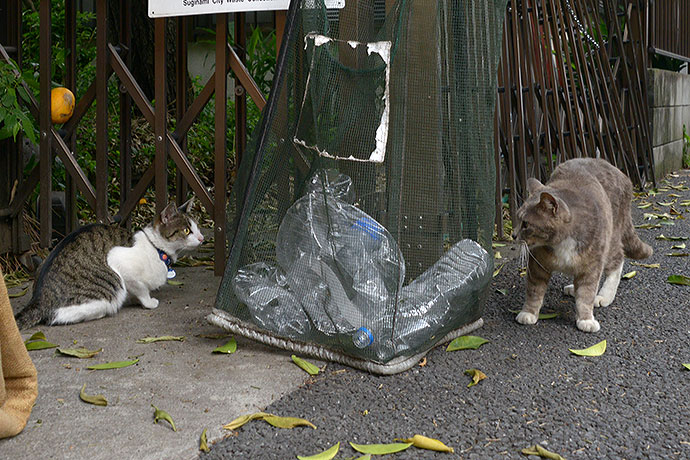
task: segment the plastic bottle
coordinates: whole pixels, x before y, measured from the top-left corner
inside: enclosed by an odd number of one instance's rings
[[[373,335],[370,330],[365,327],[361,327],[356,330],[352,337],[354,346],[361,349],[367,347],[373,343],[374,339]]]

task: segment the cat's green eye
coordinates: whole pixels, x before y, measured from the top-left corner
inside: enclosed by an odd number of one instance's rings
[[[185,228],[183,231],[185,235],[189,235],[190,231],[190,229],[189,228]]]

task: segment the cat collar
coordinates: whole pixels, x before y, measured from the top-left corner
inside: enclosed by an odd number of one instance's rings
[[[169,256],[165,252],[160,249],[156,248],[158,252],[160,260],[164,262],[168,270],[167,273],[167,278],[170,279],[175,278],[176,274],[175,270],[171,267],[172,261]]]
[[[175,270],[171,267],[172,261],[169,255],[154,245],[145,230],[142,232],[152,246],[156,249],[159,255],[160,260],[164,262],[167,268],[167,279],[173,279],[176,275]]]

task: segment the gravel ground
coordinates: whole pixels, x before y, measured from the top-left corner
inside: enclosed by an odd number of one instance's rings
[[[426,364],[394,376],[377,376],[334,364],[305,385],[266,408],[267,413],[307,418],[318,427],[281,430],[262,422],[251,422],[215,445],[201,459],[295,459],[297,455],[313,455],[340,441],[339,459],[360,457],[347,443],[388,443],[398,438],[421,434],[436,438],[455,448],[455,454],[445,454],[412,448],[383,458],[408,459],[462,458],[467,459],[526,458],[520,450],[538,443],[568,459],[663,459],[690,458],[690,423],[688,419],[690,373],[681,363],[690,363],[690,350],[687,345],[690,332],[690,287],[667,284],[669,274],[690,275],[689,257],[667,257],[669,252],[690,252],[690,249],[672,250],[674,242],[655,239],[658,235],[690,237],[690,222],[678,218],[672,226],[637,230],[642,239],[654,247],[655,255],[642,263],[659,263],[661,268],[645,268],[625,263],[624,273],[637,270],[635,278],[623,280],[613,305],[594,311],[602,329],[596,334],[581,333],[575,326],[573,299],[560,294],[568,280],[559,274],[552,279],[543,309],[560,313],[559,317],[527,327],[516,323],[510,310],[519,310],[524,298],[524,282],[517,259],[504,258],[506,263],[493,281],[492,292],[484,313],[485,325],[474,333],[491,341],[479,349],[448,352],[441,346],[428,353]],[[689,209],[678,204],[690,198],[690,191],[673,189],[661,181],[659,194],[644,200],[654,203],[678,200],[674,208],[690,218]],[[588,347],[606,339],[609,347],[601,357],[578,357],[567,349]],[[640,199],[633,206],[634,222],[643,223],[643,212],[669,213],[669,208],[660,205],[639,211]],[[468,389],[469,378],[463,371],[477,367],[488,376],[477,385]],[[685,170],[667,179],[671,185],[690,185],[690,175]]]

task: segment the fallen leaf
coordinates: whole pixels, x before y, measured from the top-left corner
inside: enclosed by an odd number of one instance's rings
[[[319,368],[315,365],[293,354],[291,357],[293,362],[306,372],[313,376],[319,374]]]
[[[39,331],[35,333],[32,336],[24,342],[25,344],[31,341],[38,340],[43,340],[43,341],[47,340],[47,339],[44,333],[40,331]]]
[[[636,271],[632,271],[622,275],[622,277],[620,278],[627,279],[631,279],[637,275],[637,273]]]
[[[690,256],[690,253],[667,253],[666,256],[673,257],[685,257]]]
[[[39,341],[35,341],[27,343],[26,344],[26,349],[29,351],[33,351],[58,347],[58,345],[46,341],[40,340]]]
[[[401,443],[379,444],[355,444],[351,442],[349,443],[353,449],[361,453],[375,455],[385,455],[400,452],[412,446],[412,443]]]
[[[155,411],[154,414],[154,423],[157,424],[159,420],[163,420],[167,421],[175,432],[177,431],[176,428],[175,424],[172,418],[166,411],[158,409],[155,405],[151,404]]]
[[[502,255],[501,255],[500,251],[496,251],[494,255],[495,259],[502,259]]]
[[[75,357],[82,359],[86,359],[91,358],[102,351],[102,347],[96,350],[89,350],[83,347],[73,349],[63,348],[58,348],[56,351],[64,355]]]
[[[483,338],[477,336],[465,335],[467,336],[462,336],[455,339],[448,345],[446,351],[453,351],[467,349],[477,349],[484,344],[490,342]]]
[[[681,364],[687,369],[690,370],[690,364],[685,363]]]
[[[685,243],[681,243],[681,244],[674,245],[670,248],[673,249],[684,249],[686,248],[686,244]]]
[[[507,244],[501,243],[492,243],[492,248],[505,247],[506,245]]]
[[[472,380],[467,386],[468,388],[473,386],[477,384],[486,378],[486,375],[481,371],[477,369],[469,369],[464,371],[464,373],[472,378]]]
[[[308,456],[302,456],[298,455],[297,458],[300,460],[330,460],[334,458],[337,454],[340,446],[340,441],[338,443],[326,450],[320,453],[314,455]]]
[[[425,357],[419,362],[419,366],[421,367],[425,367],[427,364],[427,358]]]
[[[592,346],[585,349],[568,349],[574,354],[580,356],[588,356],[592,357],[601,355],[605,353],[607,342],[604,340]]]
[[[497,287],[496,291],[504,296],[506,296],[508,292],[507,293],[507,289],[498,289]]]
[[[648,208],[652,206],[652,203],[645,203],[638,206],[639,209],[644,209]]]
[[[266,416],[271,414],[261,412],[251,414],[243,415],[235,419],[222,427],[227,430],[236,430],[242,426],[250,421],[258,419],[262,419]]]
[[[28,291],[29,287],[27,286],[25,289],[17,293],[10,293],[8,294],[9,298],[16,298],[24,296]]]
[[[81,400],[87,403],[100,406],[107,406],[107,401],[105,397],[101,394],[97,395],[93,395],[93,396],[85,394],[86,383],[84,384],[81,390],[79,395]]]
[[[646,223],[648,224],[635,225],[634,227],[638,229],[652,229],[661,228],[661,226],[660,224],[656,224]]]
[[[305,419],[293,417],[283,417],[269,414],[269,415],[264,416],[263,420],[275,427],[279,428],[290,429],[300,426],[307,426],[316,429],[315,425]]]
[[[535,445],[535,446],[525,449],[521,451],[524,455],[535,455],[544,458],[552,460],[566,460],[558,454],[549,451],[544,448],[540,445]]]
[[[117,369],[126,367],[130,366],[139,362],[138,357],[137,359],[125,361],[120,361],[104,363],[91,366],[87,367],[87,369],[92,370],[98,370]]]
[[[416,434],[412,438],[404,439],[396,439],[396,441],[400,441],[406,443],[412,443],[412,445],[418,448],[442,452],[446,452],[453,453],[454,449],[446,445],[439,440]]]
[[[210,448],[208,447],[207,440],[207,430],[205,427],[201,435],[200,439],[200,443],[199,450],[205,452],[210,452]]]
[[[493,277],[496,277],[498,275],[505,264],[501,264],[495,269],[493,273]]]
[[[182,286],[184,283],[182,281],[172,280],[167,280],[167,284],[173,286]]]
[[[263,420],[275,427],[290,429],[299,426],[308,426],[316,429],[315,425],[305,419],[292,417],[284,417],[262,412],[258,412],[256,413],[240,416],[222,427],[225,429],[230,430],[236,430],[250,421],[255,420]]]
[[[147,344],[162,341],[179,341],[183,342],[186,338],[183,336],[161,336],[157,337],[147,337],[137,340],[136,343]]]
[[[670,202],[657,202],[659,205],[667,207],[671,206],[675,204],[675,200],[674,200]]]
[[[671,275],[667,278],[667,282],[671,284],[675,284],[679,285],[690,286],[690,277],[689,277],[682,275]]]
[[[28,351],[32,351],[46,349],[59,347],[58,346],[47,341],[46,337],[44,333],[39,331],[34,333],[31,337],[24,342],[25,346]]]
[[[660,264],[658,263],[650,264],[646,264],[634,262],[631,262],[631,265],[640,266],[640,267],[649,268],[660,268]]]
[[[231,354],[236,352],[237,348],[237,345],[236,340],[233,336],[225,345],[220,346],[213,350],[213,353],[220,353]]]

